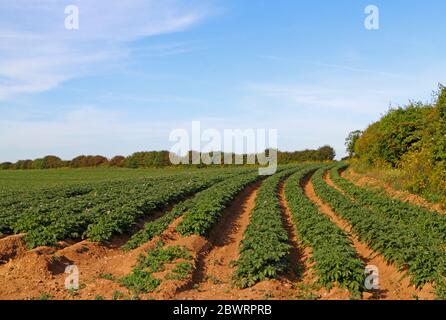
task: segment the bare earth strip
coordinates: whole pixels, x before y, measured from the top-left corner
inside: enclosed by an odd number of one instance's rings
[[[245,231],[249,224],[252,211],[255,207],[255,200],[259,184],[242,193],[226,211],[221,221],[214,229],[209,238],[210,246],[206,247],[198,256],[197,269],[193,275],[191,283],[177,292],[174,299],[221,299],[236,300],[244,299],[249,300],[272,299],[301,299],[306,292],[300,287],[295,275],[288,274],[282,275],[278,279],[262,281],[250,288],[242,289],[233,287],[231,281],[235,268],[231,262],[238,260],[240,244],[243,239]],[[297,246],[296,238],[292,238],[291,242],[293,246]],[[300,254],[296,254],[297,259]]]
[[[317,285],[316,286],[317,278],[312,269],[313,263],[309,262],[311,261],[312,252],[311,248],[303,245],[299,239],[294,224],[291,211],[286,200],[285,189],[285,183],[281,183],[279,190],[279,195],[282,208],[284,225],[289,235],[289,243],[292,247],[290,254],[289,260],[291,264],[289,274],[287,275],[291,280],[300,282],[300,297],[304,299],[340,300],[347,300],[351,297],[347,290],[342,289],[335,287],[329,291]],[[298,268],[301,268],[299,275]]]
[[[389,196],[402,201],[415,205],[420,206],[426,209],[444,214],[446,214],[446,210],[442,206],[441,204],[436,203],[432,203],[428,201],[420,196],[412,194],[406,191],[397,190],[393,188],[387,183],[376,178],[354,172],[356,171],[350,168],[341,172],[341,176],[346,179],[353,183],[359,187],[371,188],[371,190],[377,190],[381,191],[384,190]]]
[[[283,224],[288,233],[289,243],[291,247],[289,258],[290,266],[289,274],[288,276],[295,281],[304,279],[304,275],[308,277],[310,268],[309,263],[309,258],[311,254],[311,250],[307,247],[306,249],[300,242],[296,230],[293,223],[292,214],[288,206],[285,193],[285,189],[284,187],[285,183],[281,183],[279,190],[279,196],[282,209],[282,216]]]
[[[175,298],[180,299],[213,299],[217,297],[220,299],[238,299],[240,294],[239,290],[231,290],[231,281],[232,275],[235,269],[230,263],[239,259],[239,245],[246,229],[249,224],[251,212],[255,206],[255,200],[260,183],[256,183],[255,185],[248,188],[241,193],[224,213],[221,220],[214,228],[209,237],[210,246],[201,252],[198,256],[197,268],[194,273],[190,284],[176,295]]]
[[[430,299],[435,298],[431,287],[425,286],[422,290],[418,290],[410,285],[409,279],[393,265],[388,264],[382,256],[377,253],[372,251],[366,244],[362,243],[352,231],[352,227],[348,222],[341,218],[326,204],[316,195],[311,179],[307,179],[304,186],[306,195],[319,207],[320,211],[327,215],[335,224],[349,234],[353,244],[360,257],[366,264],[375,266],[379,268],[380,290],[374,296],[365,294],[365,298],[372,299],[395,300]],[[325,179],[331,185],[335,185],[326,174]]]

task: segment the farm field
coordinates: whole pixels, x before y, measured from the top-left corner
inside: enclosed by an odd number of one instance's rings
[[[342,162],[282,165],[273,176],[260,176],[255,168],[171,169],[130,170],[122,169],[29,171],[26,175],[19,171],[0,173],[0,299],[176,299],[287,299],[353,299],[380,300],[445,299],[446,251],[446,216],[434,207],[361,184],[359,175]],[[79,272],[79,289],[66,289],[66,267],[75,265]],[[371,265],[379,270],[379,287],[367,288],[365,268]]]
[[[204,171],[208,172],[217,171],[221,171],[223,169],[209,168],[189,168],[186,170],[180,168],[168,167],[160,169],[156,168],[132,169],[103,167],[105,168],[78,168],[80,169],[65,168],[42,170],[16,170],[14,171],[0,170],[0,192],[7,191],[26,191],[46,188],[47,187],[54,187],[90,183],[94,183],[107,182],[117,180],[124,180],[158,176],[164,176],[170,174],[174,174],[178,175]]]

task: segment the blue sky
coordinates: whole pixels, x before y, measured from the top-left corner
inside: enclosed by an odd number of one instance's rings
[[[0,162],[39,157],[50,153],[69,159],[80,154],[126,155],[139,150],[170,149],[169,134],[175,128],[189,129],[193,120],[202,120],[202,127],[219,129],[252,128],[278,129],[280,150],[295,150],[332,144],[340,157],[344,155],[344,139],[350,131],[363,128],[380,117],[391,105],[402,105],[411,100],[429,101],[438,83],[446,83],[446,68],[444,36],[446,1],[388,0],[383,1],[341,0],[258,0],[254,1],[228,0],[181,1],[177,0],[95,0],[0,0]],[[65,5],[76,4],[80,10],[80,30],[64,29]],[[366,30],[364,26],[365,8],[370,3],[380,8],[380,30]]]

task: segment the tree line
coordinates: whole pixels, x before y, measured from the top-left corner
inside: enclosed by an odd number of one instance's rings
[[[89,168],[106,167],[129,168],[144,168],[165,167],[172,166],[169,156],[169,151],[149,151],[145,152],[136,152],[127,157],[119,155],[110,159],[100,155],[82,155],[70,160],[63,160],[57,156],[51,155],[32,160],[20,160],[14,163],[8,162],[0,163],[0,170],[21,170],[44,169],[69,168]],[[315,150],[308,150],[289,152],[284,152],[278,151],[278,163],[283,164],[308,161],[330,161],[334,159],[336,154],[332,147],[327,145]],[[247,163],[248,154],[243,154],[243,163]],[[235,164],[236,153],[229,154],[233,159]],[[189,151],[189,158],[193,158],[194,151]],[[205,166],[203,163],[195,166]]]
[[[434,194],[439,195],[446,199],[446,87],[440,85],[434,96],[434,101],[430,103],[413,102],[404,107],[392,108],[378,121],[372,124],[363,131],[359,130],[351,133],[346,140],[346,144],[349,157],[367,165],[382,168],[390,168],[397,169],[402,173],[400,179],[405,187],[413,192],[423,194]]]

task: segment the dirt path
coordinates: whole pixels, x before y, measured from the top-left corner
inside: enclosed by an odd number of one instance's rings
[[[387,195],[396,199],[418,206],[420,206],[426,209],[444,214],[446,214],[446,209],[440,204],[432,203],[428,201],[420,196],[410,193],[406,191],[397,190],[395,189],[387,183],[376,178],[354,172],[356,171],[350,168],[341,172],[341,176],[346,179],[353,183],[359,187],[364,187],[369,188],[373,190],[380,191],[385,191]]]
[[[340,192],[344,195],[346,195],[346,193],[332,181],[331,176],[330,170],[328,170],[324,173],[323,177],[327,184],[339,192]]]
[[[288,233],[289,243],[292,247],[289,258],[290,264],[290,268],[286,276],[290,281],[299,281],[302,292],[300,294],[302,298],[316,298],[326,300],[345,300],[349,299],[349,294],[347,290],[334,287],[330,291],[315,285],[317,278],[314,273],[312,268],[313,264],[311,261],[312,252],[311,248],[304,246],[299,239],[294,224],[291,211],[288,205],[285,193],[286,181],[279,186],[279,197],[282,209],[283,224]]]
[[[244,232],[249,224],[251,212],[255,206],[255,201],[260,182],[244,190],[224,213],[222,218],[212,231],[208,239],[210,245],[203,249],[198,256],[197,267],[193,275],[191,283],[178,293],[175,297],[177,299],[214,299],[217,297],[220,299],[238,299],[240,292],[231,289],[231,283],[232,275],[235,269],[231,263],[238,260],[239,256],[239,246],[244,236]]]
[[[354,247],[363,261],[368,265],[373,265],[379,268],[380,290],[373,295],[365,294],[364,298],[369,299],[398,300],[411,300],[416,298],[423,299],[434,299],[434,295],[431,293],[432,288],[427,286],[422,290],[418,290],[411,286],[408,278],[401,272],[393,265],[389,265],[381,255],[372,251],[366,244],[362,243],[352,231],[352,227],[348,222],[341,218],[326,204],[316,195],[310,177],[304,182],[304,189],[307,196],[319,207],[320,211],[327,215],[335,224],[349,234]],[[327,174],[325,178],[328,184],[333,185],[334,183]]]
[[[285,184],[283,181],[279,187],[279,196],[280,202],[282,209],[282,218],[283,224],[288,234],[289,242],[288,242],[291,247],[290,254],[288,259],[290,263],[290,267],[288,273],[289,278],[295,281],[299,280],[303,280],[303,276],[308,274],[309,267],[308,263],[311,252],[310,248],[304,248],[300,242],[295,229],[292,217],[292,214],[288,206],[285,193]]]

